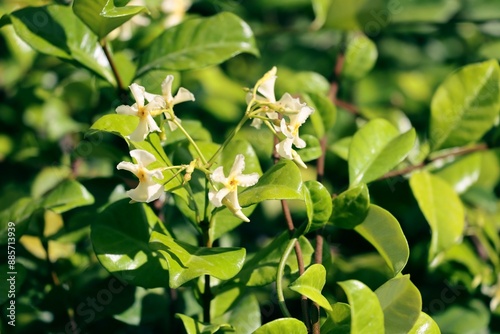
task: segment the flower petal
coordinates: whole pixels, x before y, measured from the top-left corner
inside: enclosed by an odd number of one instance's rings
[[[139,123],[137,127],[134,131],[133,133],[128,136],[130,140],[135,141],[137,142],[142,141],[146,138],[149,132],[148,129],[148,123],[146,119],[140,119]]]
[[[262,83],[257,90],[260,94],[266,98],[269,102],[276,102],[274,90],[275,83],[277,76],[275,75],[270,75],[266,80],[262,82]],[[267,73],[265,74],[268,75],[271,71]]]
[[[167,75],[166,79],[161,83],[162,94],[167,104],[171,104],[172,100],[173,100],[172,91],[172,83],[174,79],[173,75]]]
[[[237,181],[239,186],[246,187],[251,186],[257,183],[259,179],[259,175],[256,173],[252,173],[250,174],[242,175],[238,175],[236,178]]]
[[[257,118],[254,118],[251,123],[250,126],[251,126],[257,129],[260,129],[262,124],[262,120]]]
[[[237,177],[235,176],[241,175],[245,167],[245,159],[244,155],[240,154],[237,154],[235,158],[234,162],[229,175],[229,179],[231,177]]]
[[[119,114],[132,115],[137,116],[137,108],[135,108],[133,107],[137,105],[135,103],[132,107],[127,105],[121,105],[117,107],[115,111]]]
[[[147,172],[148,176],[152,181],[152,177],[156,177],[158,179],[163,179],[164,177],[163,173],[161,169],[156,169],[152,170],[148,170]]]
[[[156,161],[156,157],[148,151],[140,149],[135,149],[131,151],[130,150],[130,154],[137,162],[137,163],[145,167],[151,163]]]
[[[232,205],[234,209],[240,210],[241,208],[240,203],[239,205],[238,195],[236,191],[230,191],[226,198]]]
[[[141,182],[136,188],[131,190],[127,191],[127,195],[132,199],[137,202],[146,202],[148,203],[159,198],[163,192],[163,186],[157,183],[151,184]]]
[[[152,116],[148,115],[146,118],[147,124],[148,122],[149,132],[153,132],[153,131],[157,132],[161,132],[161,131],[157,124]]]
[[[132,83],[129,87],[135,100],[139,107],[140,106],[144,106],[144,100],[145,88],[135,83]]]
[[[195,99],[193,94],[188,90],[182,87],[180,87],[176,95],[173,99],[173,105],[177,105],[176,104],[188,101],[194,101]]]
[[[224,183],[228,180],[227,179],[224,174],[222,165],[219,167],[218,167],[212,172],[211,176],[212,180],[216,182]]]
[[[293,144],[298,148],[302,148],[306,147],[306,142],[298,136],[297,136],[293,138]]]
[[[134,174],[135,175],[137,175],[139,168],[139,166],[130,162],[127,162],[123,161],[119,163],[116,168],[119,170],[126,170]]]
[[[208,197],[210,201],[214,206],[218,207],[222,206],[222,200],[229,194],[230,190],[226,188],[223,188],[216,192],[212,192],[212,195]]]
[[[288,159],[292,159],[292,144],[293,140],[289,138],[286,138],[286,139],[275,145],[277,151],[281,157]]]

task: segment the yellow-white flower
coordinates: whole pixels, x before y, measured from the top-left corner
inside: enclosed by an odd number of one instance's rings
[[[166,14],[168,14],[164,22],[164,27],[166,28],[174,26],[181,23],[187,11],[192,4],[192,0],[163,0],[161,4],[161,10]]]
[[[244,155],[238,154],[235,158],[234,163],[227,178],[225,177],[222,166],[215,169],[211,175],[211,179],[215,182],[222,183],[223,187],[217,191],[210,190],[209,197],[212,204],[217,207],[224,205],[236,216],[246,222],[251,221],[243,213],[241,210],[242,208],[239,203],[237,190],[238,186],[246,187],[254,185],[258,182],[259,176],[257,173],[246,174],[242,174],[245,167]]]
[[[117,107],[115,111],[119,114],[132,115],[139,117],[139,124],[133,133],[126,137],[133,141],[143,141],[149,133],[155,131],[160,133],[160,129],[153,118],[151,112],[162,109],[161,103],[155,99],[155,95],[146,92],[145,88],[135,83],[134,83],[129,87],[136,102],[132,106],[122,105]],[[144,104],[146,99],[149,103],[146,105]]]
[[[257,92],[261,94],[256,96],[256,100],[260,103],[276,103],[274,88],[277,77],[277,69],[278,68],[274,67],[264,75],[257,83]],[[278,119],[278,114],[274,111],[263,107],[260,116],[266,116],[271,119]],[[250,125],[258,129],[260,128],[262,123],[262,119],[254,117]],[[251,101],[252,97],[252,93],[247,93],[247,104]]]
[[[129,197],[134,201],[139,202],[150,202],[159,198],[163,193],[163,186],[155,181],[153,177],[159,179],[163,179],[163,175],[161,169],[150,170],[145,167],[156,161],[154,155],[144,150],[138,149],[130,151],[130,155],[136,160],[137,164],[134,164],[130,162],[120,162],[117,166],[117,170],[126,170],[131,172],[139,178],[139,184],[136,188],[126,192]]]
[[[304,148],[306,145],[305,141],[299,137],[299,129],[302,124],[306,121],[309,116],[314,110],[304,104],[296,114],[295,113],[289,114],[289,123],[283,118],[280,125],[281,131],[286,137],[286,138],[276,145],[276,149],[280,156],[287,159],[294,160],[300,165],[306,168],[306,166],[299,156],[292,148],[292,144],[299,148]]]
[[[171,121],[174,119],[179,123],[181,122],[179,118],[177,118],[173,112],[173,108],[176,104],[188,101],[194,101],[195,99],[193,94],[188,90],[182,87],[179,88],[177,93],[174,98],[172,91],[172,83],[174,79],[173,75],[168,75],[161,85],[162,91],[162,95],[160,96],[157,95],[156,101],[161,103],[166,112],[164,113],[170,128],[173,132],[177,127],[174,122]]]

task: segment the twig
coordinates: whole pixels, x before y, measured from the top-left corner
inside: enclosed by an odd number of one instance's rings
[[[126,91],[123,85],[123,82],[117,68],[110,51],[107,42],[104,38],[101,42],[101,46],[108,61],[116,81],[117,87],[118,95],[121,101],[125,103],[126,101]]]

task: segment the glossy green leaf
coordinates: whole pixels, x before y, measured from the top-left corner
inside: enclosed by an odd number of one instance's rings
[[[430,316],[423,312],[421,312],[417,320],[412,328],[408,333],[409,334],[441,334],[441,332],[438,326],[435,322]]]
[[[278,79],[275,88],[276,96],[280,96],[287,92],[291,94],[314,93],[326,95],[329,91],[330,85],[327,79],[319,73],[310,71],[297,71],[289,69],[285,67],[278,67]]]
[[[273,282],[276,280],[277,268],[280,260],[285,250],[290,238],[288,231],[281,234],[277,237],[268,245],[256,253],[250,260],[246,262],[238,277],[241,282],[245,282],[246,286],[263,286]],[[298,239],[302,250],[305,267],[311,264],[314,250],[307,238],[302,236]],[[295,256],[291,256],[287,259],[286,266],[286,273],[293,274],[298,272],[298,264]]]
[[[215,292],[216,296],[211,303],[211,323],[230,323],[236,332],[243,334],[249,334],[251,333],[261,326],[261,313],[258,299],[257,298],[254,293],[244,293],[245,287],[241,285],[236,285],[235,287],[221,292],[217,291]]]
[[[310,27],[314,30],[320,29],[324,24],[325,22],[330,2],[329,0],[312,0],[313,10],[314,10],[315,18]]]
[[[332,213],[332,203],[331,196],[327,189],[320,182],[314,181],[306,181],[303,188],[306,207],[308,218],[308,224],[303,234],[322,228],[327,223]]]
[[[215,248],[197,247],[176,240],[169,236],[155,232],[151,235],[150,243],[151,247],[159,251],[167,261],[169,276],[169,287],[176,288],[193,279],[203,275],[210,275],[222,280],[227,280],[235,276],[240,271],[243,266],[246,252],[244,248],[225,248],[219,247]]]
[[[422,299],[419,290],[410,280],[409,274],[404,276],[396,277],[388,281],[378,288],[375,292],[378,298],[384,313],[384,323],[385,333],[407,333],[413,327],[420,315],[422,304]]]
[[[302,149],[297,150],[297,152],[301,158],[304,162],[308,162],[319,158],[322,154],[322,149],[321,149],[319,140],[314,136],[306,134],[300,137],[306,142],[306,147]]]
[[[484,62],[465,66],[451,75],[439,86],[432,99],[431,106],[430,139],[433,150],[450,147],[465,145],[478,140],[493,126],[495,120],[498,116],[500,107],[500,100],[498,96],[499,88],[499,67],[496,59]]]
[[[322,294],[321,292],[326,282],[326,270],[324,266],[320,264],[314,264],[309,267],[306,270],[302,275],[289,285],[290,289],[300,294],[305,296],[309,299],[316,303],[320,306],[327,310],[332,310],[330,303]]]
[[[485,264],[477,255],[474,248],[467,243],[460,243],[453,246],[438,256],[432,264],[436,267],[451,261],[462,264],[469,272],[474,279],[482,281],[484,280],[485,273],[489,270]]]
[[[418,22],[428,23],[432,22],[439,23],[445,23],[460,9],[461,5],[460,1],[450,0],[424,0],[417,3],[407,2],[409,3],[400,3],[399,8],[397,11],[396,15],[391,16],[391,21],[395,23],[420,23]]]
[[[351,310],[349,305],[341,302],[337,302],[331,306],[332,310],[327,312],[328,316],[326,320],[321,327],[321,333],[340,334],[350,334],[351,316]]]
[[[369,208],[368,214],[363,222],[355,227],[354,229],[375,247],[379,253],[384,259],[394,275],[400,273],[407,263],[409,256],[409,248],[408,243],[399,223],[391,213],[378,206],[371,204]]]
[[[94,198],[83,185],[76,181],[72,180],[65,180],[47,194],[42,201],[41,204],[44,208],[49,209],[58,213],[62,213],[77,207],[89,205],[94,203]]]
[[[303,322],[294,318],[281,318],[272,321],[264,325],[255,331],[254,334],[274,334],[278,333],[297,334],[307,334],[307,328]]]
[[[91,134],[96,131],[102,131],[112,133],[121,137],[124,138],[132,133],[136,128],[139,123],[138,117],[130,115],[123,115],[112,113],[114,114],[108,114],[101,117],[93,124],[89,130],[90,135]]]
[[[101,39],[109,34],[111,31],[120,26],[137,14],[147,12],[147,8],[143,6],[135,6],[115,7],[114,0],[75,0],[73,3],[73,10],[76,15]]]
[[[215,324],[206,324],[198,321],[186,315],[177,313],[175,316],[181,320],[184,326],[184,328],[187,334],[213,334],[221,330],[228,330],[232,331],[232,327],[228,324],[221,324],[223,325]]]
[[[15,237],[17,241],[23,234],[29,225],[29,218],[36,210],[40,208],[39,201],[36,201],[31,198],[27,197],[22,197],[14,202],[7,208],[0,212],[0,245],[7,244],[8,240],[9,224],[9,222],[15,222]]]
[[[351,80],[357,80],[365,76],[374,66],[378,56],[378,52],[374,42],[364,35],[356,34],[348,41],[345,55],[345,59],[342,70],[342,76]]]
[[[62,182],[70,177],[71,173],[71,169],[67,166],[50,166],[43,169],[38,173],[33,182],[31,186],[31,195],[35,198],[39,198],[55,187]]]
[[[368,214],[370,203],[368,188],[363,182],[362,184],[344,191],[333,199],[332,208],[332,213],[329,220],[333,225],[342,228],[351,229],[363,222]]]
[[[310,117],[312,123],[316,133],[317,138],[321,138],[332,128],[335,123],[337,113],[337,109],[330,99],[325,95],[314,92],[310,92],[304,95],[304,99],[308,106],[312,107],[314,110]]]
[[[99,261],[106,269],[122,280],[147,288],[166,287],[166,262],[149,248],[150,233],[152,229],[160,230],[165,233],[163,225],[149,207],[142,203],[129,204],[129,199],[124,199],[107,206],[92,223],[91,230],[91,238],[93,247]]]
[[[389,171],[404,159],[414,145],[415,141],[415,133],[414,129],[400,135],[397,130],[387,121],[382,119],[376,119],[371,121],[354,134],[349,150],[349,156],[348,160],[349,168],[349,178],[351,187],[361,183],[368,183],[377,179]]]
[[[240,205],[244,207],[252,204],[256,204],[265,200],[286,199],[303,199],[302,190],[302,183],[301,174],[299,169],[294,162],[287,160],[281,160],[281,161],[268,170],[268,171],[261,176],[257,184],[242,191],[239,196]]]
[[[438,177],[424,171],[413,174],[410,180],[410,186],[419,206],[431,228],[432,232],[431,243],[429,253],[429,260],[434,259],[436,255],[450,247],[461,240],[464,231],[465,219],[464,209],[462,203],[456,193],[450,185]]]
[[[347,161],[348,159],[349,153],[349,149],[352,141],[352,137],[348,136],[350,137],[345,137],[336,141],[331,145],[330,144],[329,150],[336,154],[336,155],[342,159]]]
[[[351,308],[351,334],[361,334],[384,333],[384,314],[376,294],[365,285],[359,281],[355,280],[350,280],[337,283],[342,287],[342,288],[346,294]]]
[[[479,179],[481,167],[481,153],[474,153],[458,159],[438,171],[434,174],[447,182],[453,187],[457,194],[462,194]]]
[[[36,50],[43,53],[61,58],[70,61],[75,61],[79,63],[114,85],[115,81],[111,68],[101,47],[97,36],[75,15],[70,7],[59,5],[51,5],[43,7],[26,7],[12,13],[10,17],[17,34],[27,43]]]
[[[211,17],[192,19],[184,22],[167,30],[157,38],[153,42],[140,58],[137,74],[140,75],[152,69],[162,68],[172,70],[190,70],[218,64],[241,53],[259,54],[255,44],[252,29],[242,20],[232,13],[224,12]]]

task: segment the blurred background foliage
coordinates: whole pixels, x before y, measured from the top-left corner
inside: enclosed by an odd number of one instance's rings
[[[187,87],[197,98],[193,104],[179,106],[177,113],[199,138],[211,138],[220,144],[245,111],[245,93],[242,87],[249,87],[273,66],[278,66],[277,97],[286,92],[295,93],[328,92],[333,79],[339,82],[338,98],[350,105],[339,105],[335,125],[328,133],[325,183],[331,193],[341,193],[350,185],[345,157],[348,139],[367,120],[380,117],[387,119],[401,131],[415,127],[421,139],[428,134],[431,99],[437,87],[454,70],[464,65],[489,59],[500,59],[500,0],[351,0],[200,0],[192,3],[184,17],[208,16],[224,11],[235,13],[252,27],[261,54],[259,58],[244,53],[218,66],[177,73],[175,84]],[[97,261],[90,240],[90,226],[101,206],[124,196],[123,175],[114,168],[129,153],[125,143],[110,135],[85,135],[91,124],[102,115],[113,113],[117,106],[128,101],[128,92],[117,94],[116,88],[89,71],[53,56],[36,52],[17,36],[12,25],[2,17],[0,35],[0,213],[9,218],[15,209],[19,220],[28,217],[25,234],[18,244],[18,261],[22,266],[18,280],[22,282],[18,296],[18,333],[62,332],[68,317],[68,305],[79,305],[116,281]],[[429,227],[420,211],[406,179],[400,176],[370,183],[370,201],[390,211],[399,221],[410,245],[410,261],[405,269],[422,294],[423,310],[434,318],[444,333],[500,333],[500,308],[490,309],[491,298],[500,295],[499,287],[481,291],[478,281],[497,282],[500,219],[498,207],[500,169],[498,128],[494,127],[483,139],[492,150],[480,154],[479,180],[461,198],[467,205],[467,234],[459,249],[441,264],[430,268],[427,259],[430,237]],[[146,333],[167,332],[180,324],[161,310],[169,309],[170,297],[161,289],[151,290],[125,285],[107,306],[87,323],[86,331],[93,333]],[[329,227],[325,234],[333,259],[326,266],[329,272],[328,283],[356,278],[374,289],[390,278],[381,258],[368,243],[353,231]],[[131,35],[115,34],[110,43],[125,87],[135,78],[137,56],[165,29],[166,17],[159,0],[145,0],[151,15],[140,15],[146,21],[133,26]],[[220,239],[220,245],[237,245],[247,248],[248,253],[267,243],[283,229],[280,203],[267,202],[257,208],[250,224],[245,224]],[[57,184],[66,179],[77,179],[94,198],[93,204],[79,208],[30,210],[30,200],[40,199]],[[272,135],[246,126],[240,134],[250,140],[266,170],[271,166]],[[180,232],[191,228],[171,204],[162,212],[172,223],[180,238],[192,243],[193,234]],[[27,6],[38,6],[54,3],[70,6],[72,1],[25,0],[0,2],[0,15]],[[133,80],[155,93],[167,73],[163,71],[151,71]],[[346,64],[339,78],[333,71],[339,55],[358,51],[358,63]],[[267,294],[261,293],[263,323],[280,316],[278,307],[265,308]],[[198,311],[193,295],[184,297],[183,308],[193,314]],[[327,284],[324,294],[342,299],[342,291],[334,284]],[[301,202],[291,206],[295,217],[305,217],[305,210]],[[315,178],[314,165],[302,172],[305,180]],[[303,133],[313,133],[314,129],[306,124]]]

